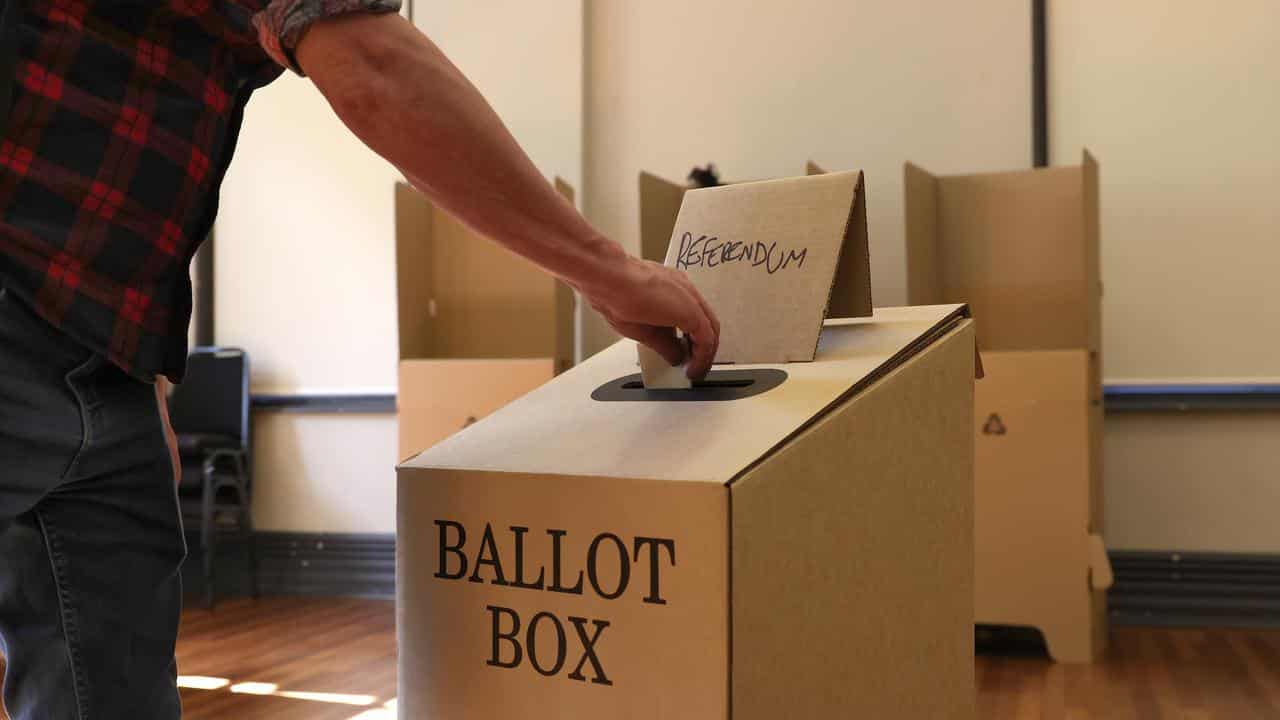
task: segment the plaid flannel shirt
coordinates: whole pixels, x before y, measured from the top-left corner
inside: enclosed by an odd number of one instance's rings
[[[190,260],[213,224],[219,187],[232,156],[245,105],[253,91],[277,78],[286,66],[300,73],[291,52],[308,27],[318,19],[351,12],[388,12],[400,9],[397,0],[18,0],[25,3],[8,125],[0,142],[0,282],[53,325],[140,379],[149,380],[161,373],[178,382],[184,372],[191,305]]]

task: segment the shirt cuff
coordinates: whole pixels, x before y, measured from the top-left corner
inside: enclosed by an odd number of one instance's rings
[[[355,12],[383,13],[400,11],[402,0],[272,0],[268,6],[252,18],[259,42],[273,60],[301,76],[306,76],[297,63],[294,53],[296,46],[306,32],[315,21]]]

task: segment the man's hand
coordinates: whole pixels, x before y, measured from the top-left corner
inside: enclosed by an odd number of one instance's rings
[[[181,462],[176,435],[170,422],[168,410],[168,391],[172,384],[163,376],[157,376],[154,385],[157,405],[161,421],[162,429],[169,452],[171,464],[173,469],[175,485],[181,482]]]
[[[591,305],[606,319],[617,333],[650,346],[675,367],[688,359],[686,375],[693,379],[701,378],[709,371],[718,347],[720,328],[718,318],[689,279],[683,272],[656,263],[626,257],[621,283],[593,294],[585,288],[583,294]],[[676,327],[682,330],[691,347],[691,354],[686,358],[684,342],[673,332]]]
[[[433,43],[397,14],[356,14],[320,21],[309,29],[294,50],[298,61],[347,127],[373,150],[401,170],[417,189],[473,229],[514,251],[578,289],[618,332],[652,347],[675,365],[685,358],[673,328],[679,328],[693,341],[688,374],[695,377],[707,373],[718,345],[719,324],[707,304],[683,273],[629,257],[617,244],[600,235],[542,176],[485,100]]]

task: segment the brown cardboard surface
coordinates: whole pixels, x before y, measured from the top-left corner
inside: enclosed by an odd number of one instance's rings
[[[1090,352],[1082,350],[983,352],[988,377],[977,384],[975,409],[976,433],[976,621],[981,623],[1034,626],[1043,632],[1052,657],[1063,662],[1088,662],[1102,653],[1094,638],[1105,635],[1094,628],[1097,602],[1089,578],[1102,579],[1109,574],[1104,553],[1100,558],[1091,512],[1101,504],[1091,497],[1091,424],[1097,420],[1090,398]]]
[[[973,446],[968,425],[973,412],[973,325],[969,321],[780,448],[770,460],[732,484],[733,531],[733,715],[734,719],[819,718],[931,718],[970,719],[975,717],[973,651]]]
[[[788,381],[767,393],[730,402],[598,402],[590,394],[605,383],[637,372],[635,342],[623,340],[498,411],[464,433],[458,434],[404,463],[405,467],[431,467],[611,477],[624,467],[630,477],[684,481],[724,483],[795,432],[869,376],[964,310],[962,305],[878,309],[872,318],[830,320],[822,334],[815,362],[756,367],[782,367],[788,374]]]
[[[723,486],[505,473],[421,469],[402,471],[398,490],[397,625],[399,652],[398,706],[402,719],[443,718],[454,720],[597,718],[648,720],[655,718],[728,718],[728,497]],[[437,520],[462,523],[468,535],[464,548],[473,566],[486,524],[492,526],[498,556],[508,582],[516,581],[517,553],[511,527],[528,528],[522,548],[526,585],[543,573],[545,587],[555,579],[554,550],[547,530],[561,530],[562,587],[573,587],[586,566],[590,544],[603,533],[613,534],[632,552],[637,538],[671,539],[675,562],[659,547],[657,580],[663,605],[645,601],[654,580],[651,544],[630,555],[629,581],[622,595],[610,601],[597,595],[586,577],[581,595],[493,585],[493,567],[484,567],[478,581],[438,579],[441,540]],[[516,612],[521,620],[520,642],[527,657],[527,629],[539,612],[552,614],[538,621],[535,650],[544,671],[555,668],[558,644],[554,621],[564,626],[566,652],[563,668],[549,678],[537,673],[526,657],[519,667],[509,669],[485,664],[493,658],[493,612],[488,606]],[[591,638],[597,621],[607,622],[594,646],[609,686],[601,684],[590,660],[581,669],[582,682],[569,678],[582,659],[584,646],[570,617],[582,618]],[[621,564],[615,542],[605,539],[597,549],[598,579],[606,593],[617,591]],[[500,662],[512,662],[515,653],[509,642],[500,641]],[[454,546],[457,536],[452,533],[445,541]]]
[[[865,196],[850,222],[851,231],[842,250],[826,314],[830,318],[865,317],[870,315],[872,306],[868,241],[865,214]],[[643,258],[658,262],[664,262],[673,237],[674,228],[684,195],[689,189],[686,185],[669,181],[647,172],[641,172],[639,180],[641,227],[641,254]],[[806,164],[806,175],[826,174],[824,170],[811,161]],[[739,183],[729,182],[725,186]]]
[[[938,249],[939,240],[937,202],[937,179],[926,171],[911,163],[905,163],[904,168],[904,184],[907,206],[905,221],[906,244],[907,294],[909,304],[933,304],[939,302],[944,295],[943,272]]]
[[[679,210],[687,187],[682,184],[671,182],[650,173],[642,171],[639,176],[641,257],[647,260],[661,263],[665,260]]]
[[[436,359],[402,360],[399,365],[397,402],[399,442],[399,458],[406,458],[445,439],[551,379],[555,373],[551,358],[528,359]]]
[[[722,327],[717,362],[738,363],[771,363],[812,360],[845,239],[865,229],[865,205],[857,203],[863,180],[859,171],[691,190],[685,194],[667,253],[666,264],[685,271],[717,313]]]
[[[559,287],[560,283],[529,262],[484,237],[440,209],[411,187],[398,183],[396,192],[397,218],[397,293],[401,358],[485,358],[558,357],[562,366],[572,365],[572,293]],[[562,192],[568,187],[561,181]]]
[[[973,324],[958,306],[880,309],[872,319],[829,321],[815,362],[787,365],[789,379],[766,393],[726,402],[602,402],[590,395],[602,383],[635,372],[634,346],[623,341],[398,468],[397,598],[401,718],[646,718],[905,717],[922,720],[973,718],[971,515]],[[516,635],[527,656],[515,669],[494,666],[494,616],[522,620],[519,635],[498,626],[498,663],[513,660]],[[603,633],[593,647],[610,684],[593,682],[599,671],[585,656],[575,622]],[[565,588],[586,570],[582,594],[554,592],[558,536]],[[537,666],[531,666],[527,629],[534,621]],[[463,543],[448,523],[462,524],[468,537]]]
[[[430,315],[435,274],[432,232],[434,207],[416,190],[406,183],[397,183],[395,187],[397,301],[399,352],[400,358],[431,357],[436,354]]]
[[[1097,163],[1086,153],[1083,165],[986,174],[934,176],[909,163],[904,169],[909,302],[968,302],[979,323],[979,346],[984,350],[1098,349],[1100,336],[1097,194]]]
[[[870,315],[872,311],[869,246],[866,222],[866,188],[864,183],[858,193],[850,230],[843,247],[827,312],[827,317],[864,317]],[[821,175],[827,172],[811,160],[806,165],[806,175]]]

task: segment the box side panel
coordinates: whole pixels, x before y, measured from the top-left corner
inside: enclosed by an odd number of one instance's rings
[[[715,485],[400,468],[398,475],[397,595],[399,702],[401,717],[461,720],[588,718],[723,720],[728,717],[728,607],[728,491]],[[581,587],[581,594],[553,591]]]
[[[405,459],[451,436],[550,380],[554,373],[554,363],[550,358],[501,360],[404,360],[399,363],[397,404],[399,443],[399,459]]]
[[[979,324],[979,345],[984,350],[1038,350],[1089,347],[1090,315],[1097,286],[1089,282],[1086,264],[1082,168],[1070,167],[985,175],[971,175],[939,178],[938,209],[938,247],[944,297],[950,301],[970,303]]]
[[[434,353],[433,331],[429,310],[433,294],[432,231],[432,210],[430,202],[415,189],[404,183],[397,183],[395,187],[396,269],[399,358],[431,357]]]
[[[552,357],[556,352],[556,281],[529,262],[475,232],[443,210],[435,208],[432,219],[434,304],[431,308],[435,339],[435,356],[443,358],[526,357]]]
[[[973,409],[974,328],[969,321],[808,429],[732,486],[733,709],[735,720],[795,718],[894,718],[968,720],[975,716],[973,649],[973,451],[970,426]]]
[[[641,254],[643,259],[661,263],[665,261],[674,228],[686,188],[682,185],[671,182],[646,172],[641,172],[639,176]]]
[[[1093,633],[1089,579],[1089,535],[1093,508],[1090,414],[1095,411],[1090,390],[1090,354],[1084,350],[983,353],[987,377],[977,385],[975,413],[976,463],[976,621],[982,623],[1039,627],[1055,659],[1078,662],[1090,660]]]
[[[905,215],[908,305],[925,305],[941,303],[944,297],[938,253],[937,200],[938,186],[937,179],[930,173],[910,163],[905,163],[904,168]],[[982,323],[980,315],[977,320]]]

